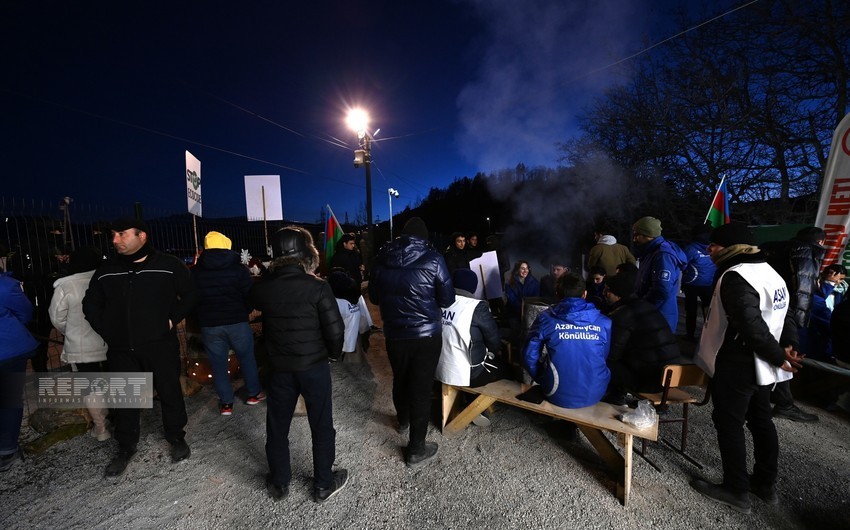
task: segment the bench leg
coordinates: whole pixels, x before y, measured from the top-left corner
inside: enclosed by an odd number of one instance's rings
[[[458,394],[458,390],[453,386],[443,383],[442,386],[442,419],[441,432],[445,432],[445,428],[450,414],[454,406],[454,404]]]
[[[604,461],[614,473],[617,483],[617,496],[623,505],[627,507],[631,486],[633,435],[624,434],[624,455],[620,454],[612,443],[604,436],[600,430],[589,426],[579,425],[579,428]]]
[[[462,411],[450,422],[446,425],[444,434],[449,435],[457,433],[461,431],[479,415],[495,402],[495,398],[483,395],[479,395],[475,400]]]

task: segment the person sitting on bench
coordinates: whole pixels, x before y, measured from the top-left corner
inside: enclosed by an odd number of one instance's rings
[[[617,405],[625,404],[625,395],[627,391],[638,392],[660,392],[663,367],[667,364],[678,362],[680,358],[680,352],[677,341],[666,320],[656,307],[645,300],[637,297],[634,293],[636,274],[632,272],[623,272],[608,279],[604,293],[609,309],[607,314],[612,322],[612,334],[610,351],[607,360],[607,364],[611,372],[611,381],[607,394],[602,400]]]
[[[605,394],[611,375],[605,361],[609,353],[611,333],[611,320],[585,300],[586,294],[585,281],[569,273],[558,278],[555,291],[561,300],[558,304],[540,313],[529,330],[523,360],[525,369],[541,387],[546,399],[555,405],[566,408],[582,408],[596,404]]]

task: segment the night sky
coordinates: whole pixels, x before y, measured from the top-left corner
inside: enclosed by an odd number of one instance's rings
[[[348,108],[359,105],[370,111],[373,129],[381,128],[373,148],[373,205],[375,219],[387,220],[387,187],[396,188],[402,195],[392,203],[395,213],[425,197],[431,187],[445,187],[456,178],[518,165],[556,165],[556,144],[576,133],[575,115],[596,96],[629,73],[632,61],[616,63],[681,30],[669,10],[691,4],[685,0],[518,1],[432,1],[200,2],[3,2],[0,12],[3,81],[0,85],[3,197],[54,200],[70,195],[78,204],[144,204],[146,211],[186,212],[184,151],[188,150],[201,160],[204,217],[245,215],[244,175],[281,174],[284,215],[294,221],[316,221],[327,202],[342,222],[346,213],[352,221],[365,204],[365,170],[352,167],[356,136],[343,123]],[[706,7],[706,19],[743,2],[723,2]]]

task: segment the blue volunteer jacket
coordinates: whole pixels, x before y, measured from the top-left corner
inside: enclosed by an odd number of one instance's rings
[[[611,320],[603,315],[590,303],[580,298],[565,298],[560,303],[541,313],[530,328],[524,354],[524,366],[535,381],[540,384],[548,400],[555,405],[566,408],[580,408],[593,405],[604,396],[610,380],[610,372],[605,361],[610,349]],[[543,353],[544,345],[547,351]]]
[[[682,284],[697,287],[704,287],[711,286],[716,268],[707,252],[707,248],[708,244],[697,241],[691,241],[685,246],[683,250],[686,256],[687,263],[682,278]]]
[[[21,282],[12,277],[10,273],[0,273],[0,362],[26,355],[35,350],[38,344],[26,327],[33,314],[33,306],[25,294],[21,286]]]
[[[671,329],[675,334],[678,321],[678,312],[677,295],[679,288],[679,280],[687,262],[685,254],[677,245],[659,236],[643,245],[636,248],[635,256],[640,259],[635,294],[654,305],[662,314],[670,325]]]

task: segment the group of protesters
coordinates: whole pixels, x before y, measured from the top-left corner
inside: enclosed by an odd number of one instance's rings
[[[479,386],[518,375],[500,354],[504,338],[523,349],[522,366],[544,398],[560,407],[581,408],[603,401],[624,407],[632,395],[659,390],[663,365],[683,361],[676,338],[679,289],[685,293],[686,340],[700,341],[694,361],[712,377],[713,417],[723,464],[724,483],[693,482],[697,492],[742,512],[750,511],[749,491],[775,505],[778,444],[772,416],[805,422],[818,419],[795,406],[787,380],[802,365],[800,352],[832,359],[839,350],[829,325],[848,313],[843,266],[831,266],[820,272],[823,230],[802,230],[792,244],[760,250],[746,225],[696,226],[685,249],[663,237],[661,220],[646,216],[632,223],[632,249],[619,243],[608,227],[598,229],[584,266],[587,278],[571,272],[567,258],[551,259],[549,275],[537,281],[528,260],[517,260],[510,272],[500,264],[500,275],[506,273],[503,298],[488,301],[478,288],[481,277],[468,264],[482,253],[476,233],[453,233],[447,251],[436,251],[424,221],[416,216],[407,221],[400,236],[382,247],[369,268],[368,296],[380,310],[387,353],[393,373],[392,397],[399,432],[410,438],[402,456],[409,467],[419,467],[435,457],[439,445],[427,439],[433,380],[461,386]],[[231,348],[240,361],[248,407],[267,401],[267,493],[276,501],[288,496],[290,479],[289,428],[301,397],[313,436],[314,501],[325,502],[348,484],[348,470],[333,467],[336,459],[330,364],[368,342],[371,321],[361,291],[365,268],[353,234],[345,234],[326,278],[318,276],[319,254],[308,230],[290,226],[277,231],[270,240],[274,256],[261,282],[254,281],[225,234],[210,232],[191,272],[179,259],[154,249],[144,220],[126,219],[112,223],[114,257],[105,261],[96,249],[80,248],[70,256],[70,275],[56,280],[49,318],[64,337],[62,360],[80,372],[150,372],[161,406],[163,427],[173,463],[191,457],[184,431],[188,421],[180,382],[181,366],[176,326],[190,314],[196,314],[223,417],[234,414],[234,393],[226,365]],[[5,273],[0,277],[4,314],[0,332],[6,345],[0,361],[4,405],[1,412],[0,471],[8,470],[19,456],[22,374],[37,342],[25,327],[33,311],[17,280]],[[108,478],[123,474],[136,454],[140,427],[140,409],[106,409],[88,401],[93,436],[101,442],[115,437],[119,450],[104,470]],[[254,309],[261,313],[268,357],[266,378],[261,382],[248,315]],[[748,472],[743,429],[745,421],[754,436],[755,467]],[[528,325],[522,321],[530,297],[548,305]],[[702,304],[703,331],[696,337],[698,301]],[[482,415],[475,424],[490,422]]]

